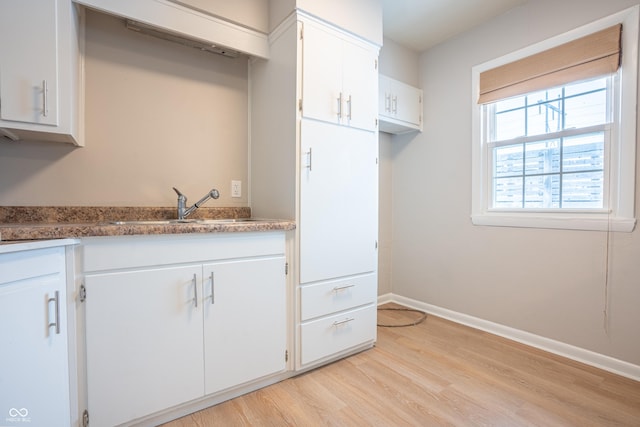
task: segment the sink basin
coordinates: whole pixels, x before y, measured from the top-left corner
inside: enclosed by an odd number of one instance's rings
[[[252,222],[261,221],[257,219],[247,218],[238,218],[236,219],[204,219],[194,220],[194,222],[202,224],[206,224],[227,223],[235,223],[248,222]]]
[[[114,221],[107,222],[111,225],[159,225],[182,224],[222,224],[229,223],[250,222],[259,221],[259,220],[248,218],[239,218],[237,219],[184,219],[180,220],[178,219],[156,220],[136,220]]]
[[[172,219],[167,220],[135,220],[115,221],[111,221],[107,224],[116,225],[165,225],[170,224],[189,223],[193,223],[199,220],[190,220],[186,219],[184,220]]]

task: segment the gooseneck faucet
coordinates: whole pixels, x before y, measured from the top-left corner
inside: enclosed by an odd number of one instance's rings
[[[219,199],[219,193],[217,189],[213,189],[197,202],[190,207],[186,209],[187,197],[174,187],[173,186],[173,190],[177,193],[178,197],[177,204],[177,208],[178,220],[183,220],[204,203],[211,198],[214,199]]]

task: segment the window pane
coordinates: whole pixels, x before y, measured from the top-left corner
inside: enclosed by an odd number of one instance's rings
[[[527,136],[539,135],[547,133],[560,131],[562,128],[562,105],[561,101],[550,101],[532,105],[527,108]]]
[[[565,96],[571,96],[600,89],[606,89],[607,85],[607,78],[599,78],[601,79],[592,80],[584,82],[580,82],[566,86],[565,91]]]
[[[527,143],[525,149],[525,172],[527,175],[549,173],[560,173],[560,141],[557,139],[538,142]]]
[[[563,208],[568,208],[591,209],[603,207],[603,172],[578,173],[563,174],[562,205]]]
[[[607,112],[606,91],[599,91],[565,99],[565,129],[585,127],[607,123]]]
[[[560,177],[556,174],[551,175],[533,176],[526,177],[525,182],[525,198],[524,207],[533,209],[534,208],[560,208]]]
[[[494,148],[494,177],[501,177],[518,175],[522,175],[523,167],[523,147],[521,143],[516,145],[508,146]]]
[[[546,90],[535,92],[530,93],[526,96],[527,98],[528,105],[532,105],[547,101],[554,100],[558,99],[562,97],[562,87],[557,87],[559,88],[554,88]]]
[[[505,100],[499,101],[495,103],[496,112],[498,113],[510,110],[521,108],[525,106],[525,102],[526,98],[525,96],[520,96],[518,97],[510,98]]]
[[[513,178],[500,178],[494,179],[494,189],[493,206],[496,208],[522,208],[522,189],[523,182],[521,177],[517,177]]]
[[[604,207],[604,187],[605,167],[604,157],[607,141],[607,132],[605,126],[610,120],[608,92],[611,88],[610,77],[598,79],[532,93],[523,96],[497,102],[486,109],[488,123],[492,123],[490,140],[497,143],[490,151],[493,157],[492,184],[493,196],[491,208],[528,209],[600,209]],[[600,131],[579,134],[580,130],[592,126],[600,126]],[[519,143],[510,144],[510,140],[523,136]],[[555,138],[549,138],[550,132]]]
[[[525,110],[522,109],[515,110],[496,114],[496,128],[493,141],[497,141],[506,140],[525,135]]]
[[[563,144],[563,172],[586,171],[602,171],[604,164],[604,132],[595,133],[565,138]]]

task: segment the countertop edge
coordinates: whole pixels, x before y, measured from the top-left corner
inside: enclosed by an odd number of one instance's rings
[[[0,242],[2,247],[8,247],[17,245],[17,241],[33,240],[74,239],[90,237],[145,235],[237,232],[276,231],[276,230],[289,231],[297,228],[294,220],[261,219],[256,221],[221,223],[209,223],[205,224],[197,223],[146,224],[125,224],[93,223],[22,223],[0,224]],[[3,243],[13,243],[11,246]]]

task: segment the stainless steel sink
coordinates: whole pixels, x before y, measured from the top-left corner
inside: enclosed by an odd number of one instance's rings
[[[168,220],[135,220],[115,221],[111,221],[107,224],[116,225],[165,225],[169,224],[190,223],[197,222],[197,220],[185,220],[172,219]]]
[[[197,223],[204,224],[229,223],[255,222],[260,221],[259,219],[245,218],[239,218],[235,219],[205,219],[193,220]]]
[[[161,225],[184,224],[223,224],[228,223],[249,222],[260,221],[256,219],[246,218],[239,218],[237,219],[186,219],[148,220],[136,220],[114,221],[107,222],[111,225]]]

